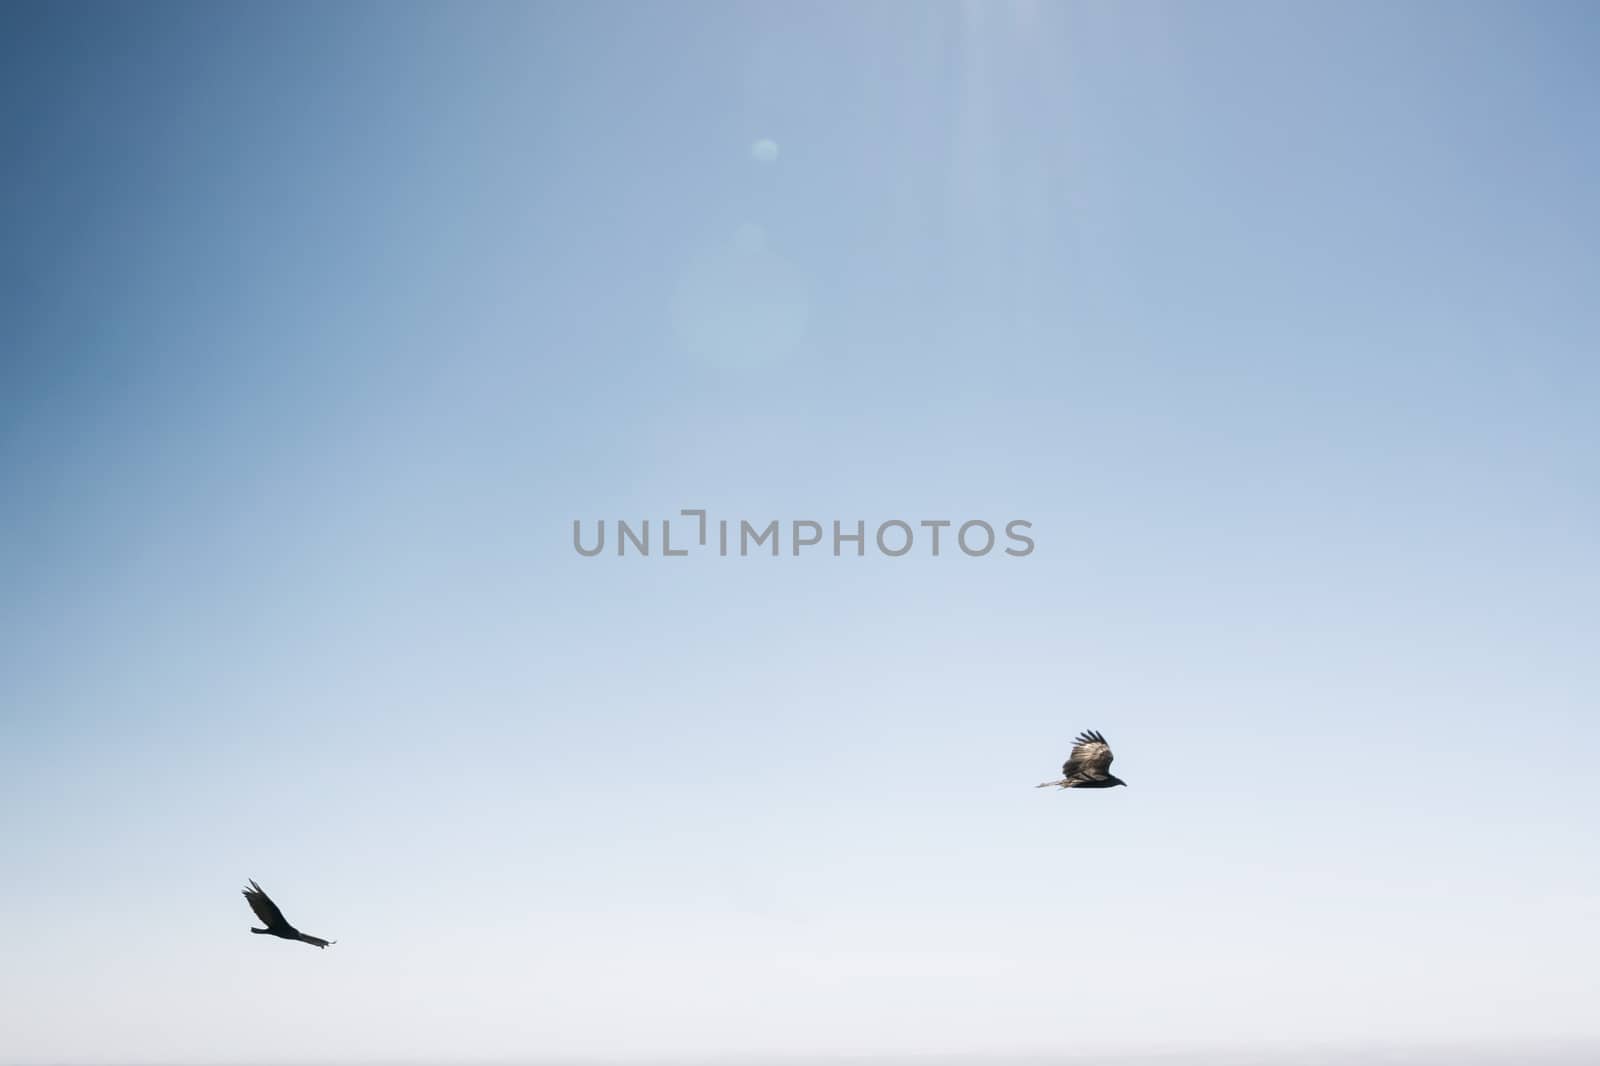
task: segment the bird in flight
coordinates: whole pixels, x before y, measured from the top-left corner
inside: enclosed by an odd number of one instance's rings
[[[1113,759],[1113,753],[1102,735],[1094,731],[1083,731],[1075,740],[1071,754],[1063,766],[1061,779],[1042,783],[1036,787],[1041,788],[1054,786],[1065,789],[1076,788],[1108,788],[1127,784],[1122,779],[1110,774],[1109,769]]]
[[[302,933],[289,924],[278,907],[252,879],[243,893],[251,909],[267,928],[250,928],[251,933],[271,935],[290,940],[296,940],[322,948],[336,942]]]

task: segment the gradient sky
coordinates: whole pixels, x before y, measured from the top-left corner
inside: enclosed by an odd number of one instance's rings
[[[28,5],[1,7],[0,421],[0,1063],[233,1062],[951,1052],[987,1055],[1159,1047],[1600,1042],[1595,961],[1600,955],[1600,328],[1599,19],[1582,3],[1129,4]],[[579,558],[571,521],[660,519],[697,506],[733,520],[1029,519],[1038,547],[1030,557]],[[1083,727],[1107,734],[1127,790],[1038,792]],[[239,886],[253,876],[329,951],[252,937]]]

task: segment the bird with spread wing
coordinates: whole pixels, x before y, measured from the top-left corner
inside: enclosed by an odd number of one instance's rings
[[[1041,788],[1054,786],[1065,789],[1074,788],[1109,788],[1127,784],[1122,779],[1110,774],[1109,769],[1114,757],[1110,747],[1101,734],[1095,731],[1084,731],[1075,740],[1071,754],[1063,766],[1061,779],[1042,783],[1036,787]]]
[[[250,933],[271,935],[290,940],[296,940],[323,948],[334,942],[300,932],[287,921],[278,907],[254,881],[250,880],[249,887],[242,891],[252,911],[267,928],[251,928]]]

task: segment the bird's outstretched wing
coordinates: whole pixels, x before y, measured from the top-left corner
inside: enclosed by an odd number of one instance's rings
[[[1102,735],[1094,731],[1084,731],[1075,740],[1071,754],[1063,766],[1063,777],[1104,778],[1108,774],[1114,755]]]
[[[284,917],[281,911],[255,881],[251,880],[249,888],[243,890],[243,894],[252,910],[268,929],[273,930],[292,928]]]

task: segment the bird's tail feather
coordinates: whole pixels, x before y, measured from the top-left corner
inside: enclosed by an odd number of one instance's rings
[[[1035,786],[1036,788],[1055,787],[1059,787],[1064,788],[1068,786],[1068,779],[1057,779],[1059,780],[1048,781]]]

